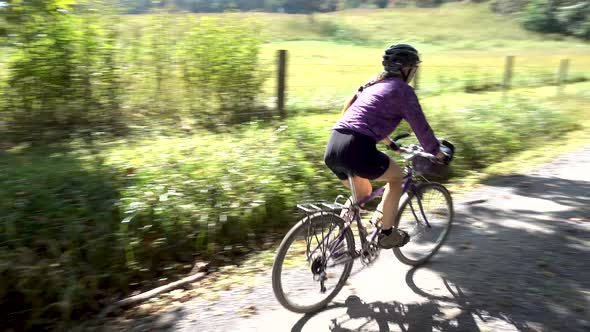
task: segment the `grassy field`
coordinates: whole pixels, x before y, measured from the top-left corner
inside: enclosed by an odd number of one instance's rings
[[[420,50],[423,60],[419,75],[419,88],[422,95],[442,94],[451,91],[473,91],[498,89],[503,79],[505,58],[509,55],[515,56],[513,87],[555,85],[560,59],[570,58],[568,81],[581,81],[590,79],[590,44],[577,39],[556,35],[544,35],[526,31],[521,28],[516,17],[498,15],[491,12],[487,3],[478,4],[450,3],[438,8],[419,8],[361,9],[313,15],[292,15],[272,13],[200,14],[149,15],[125,16],[121,18],[124,43],[134,43],[141,35],[149,45],[149,27],[159,23],[164,26],[171,40],[177,39],[185,31],[200,24],[205,17],[221,18],[230,25],[233,20],[247,21],[259,28],[258,37],[264,41],[260,57],[261,66],[271,75],[266,83],[262,97],[266,104],[272,105],[276,87],[276,51],[283,48],[289,52],[287,73],[288,107],[296,109],[334,109],[360,85],[381,71],[380,60],[384,48],[395,42],[410,42]]]
[[[211,17],[236,18],[250,20],[262,27],[261,36],[270,42],[299,41],[336,41],[347,44],[371,45],[380,47],[388,44],[394,39],[404,40],[421,45],[424,51],[431,51],[452,49],[485,50],[492,48],[526,48],[541,46],[546,48],[569,45],[570,48],[587,47],[579,40],[558,35],[545,35],[529,32],[521,28],[515,17],[496,15],[489,10],[489,4],[457,3],[449,3],[437,8],[399,8],[377,9],[353,9],[330,13],[307,15],[268,13],[200,14],[185,14],[189,18]],[[145,15],[125,17],[128,23],[134,25],[147,24]],[[176,26],[182,30],[182,23],[176,19]]]
[[[496,15],[489,11],[487,4],[449,4],[440,8],[424,9],[406,8],[382,10],[352,10],[329,14],[314,15],[313,22],[306,16],[290,16],[274,14],[264,19],[264,14],[256,14],[258,20],[264,27],[267,21],[275,22],[268,29],[270,42],[263,47],[262,58],[274,67],[274,55],[278,49],[285,49],[289,51],[288,80],[289,105],[294,107],[325,108],[335,108],[360,85],[381,71],[379,62],[384,48],[394,42],[410,42],[420,50],[423,60],[419,75],[420,94],[441,94],[449,91],[498,89],[503,79],[505,59],[508,55],[515,56],[512,86],[539,86],[555,84],[561,59],[570,58],[569,81],[590,80],[590,45],[579,40],[568,38],[535,34],[522,30],[515,18]],[[272,77],[266,84],[266,94],[272,96],[276,83]],[[296,29],[297,25],[305,27],[302,31]]]
[[[590,79],[590,47],[552,50],[544,49],[540,47],[536,49],[497,49],[489,51],[465,50],[442,50],[422,53],[423,62],[419,72],[419,94],[424,95],[435,95],[472,89],[491,90],[498,89],[503,80],[505,58],[508,54],[515,56],[514,68],[511,85],[517,87],[552,85],[556,83],[560,60],[566,58],[570,59],[568,79],[575,81]],[[267,44],[264,50],[270,56],[277,49],[286,49],[289,53],[287,88],[289,105],[296,108],[306,107],[313,108],[333,108],[338,105],[361,85],[382,70],[379,61],[382,54],[382,48],[347,45],[331,42],[312,42],[288,42]],[[273,76],[267,83],[265,93],[270,96],[274,93],[275,80]]]

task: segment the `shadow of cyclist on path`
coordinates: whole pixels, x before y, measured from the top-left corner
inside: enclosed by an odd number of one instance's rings
[[[409,286],[415,291],[429,300],[425,302],[406,304],[395,301],[391,302],[384,302],[378,301],[370,303],[366,303],[357,296],[352,295],[347,298],[344,303],[336,304],[328,307],[323,312],[339,308],[346,308],[346,314],[332,319],[328,330],[335,332],[362,331],[372,331],[387,332],[391,331],[390,324],[397,325],[398,329],[405,332],[444,331],[480,331],[472,315],[480,315],[469,304],[465,295],[458,286],[454,288],[446,281],[445,286],[452,297],[430,295],[418,288],[412,280],[416,269],[411,269],[405,277]],[[315,314],[305,315],[293,328],[292,331],[301,331],[304,326]]]
[[[408,332],[441,331],[479,331],[470,311],[466,308],[454,306],[450,309],[458,309],[459,314],[453,317],[454,312],[446,313],[449,308],[434,301],[419,303],[405,304],[395,301],[389,303],[381,302],[364,303],[358,296],[350,295],[343,304],[338,304],[328,307],[324,311],[340,308],[346,308],[346,314],[332,319],[328,330],[335,332],[364,331],[372,331],[387,332],[392,331],[390,324],[398,326],[397,330]],[[315,315],[306,315],[293,327],[292,331],[301,331],[306,322]]]

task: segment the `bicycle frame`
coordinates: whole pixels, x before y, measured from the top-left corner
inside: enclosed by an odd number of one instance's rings
[[[351,227],[351,223],[356,221],[358,231],[361,236],[361,244],[364,248],[367,241],[366,234],[363,233],[364,228],[361,223],[360,211],[360,207],[364,204],[383,195],[385,188],[384,186],[375,190],[368,196],[356,202],[357,195],[351,175],[349,175],[349,182],[352,195],[352,203],[348,208],[346,215],[349,221],[345,220],[345,226],[343,230],[339,235],[335,243],[328,248],[329,252],[329,257],[337,257],[334,251],[343,241],[345,232]],[[414,192],[415,181],[414,180],[414,171],[410,165],[411,158],[406,158],[405,174],[402,183],[402,194],[410,192]],[[427,227],[432,228],[426,217],[422,204],[421,199],[418,194],[417,199],[421,215]],[[309,259],[330,235],[334,229],[330,229],[328,233],[310,254]],[[376,226],[370,236],[370,242],[374,242],[380,231]],[[409,205],[416,222],[420,221],[417,215],[414,206],[410,200]],[[410,135],[401,135],[391,140],[394,141]],[[336,203],[343,209],[347,208],[344,205]],[[409,152],[410,150],[401,148],[403,152]],[[335,201],[344,196],[339,195]]]
[[[333,252],[343,242],[345,232],[350,228],[352,222],[356,221],[358,231],[361,236],[361,243],[363,247],[367,240],[365,236],[363,236],[363,227],[361,223],[360,208],[362,205],[382,196],[385,190],[385,185],[375,190],[368,196],[358,201],[352,203],[347,214],[349,218],[350,222],[346,221],[345,226],[335,242],[328,248],[329,256],[327,257],[339,257],[338,253]],[[403,178],[402,187],[402,194],[408,192],[412,187],[414,183],[413,176],[413,172],[410,167],[406,167],[407,172]],[[352,193],[353,201],[356,196],[356,191],[351,177],[349,177],[350,188]],[[376,227],[369,238],[371,242],[375,241],[379,231]],[[321,243],[318,243],[315,249],[310,254],[310,258],[320,247]],[[420,200],[418,200],[422,216],[426,219]],[[322,241],[328,238],[334,229],[330,229]],[[414,210],[410,202],[410,208],[416,217]],[[336,199],[344,197],[340,195]],[[429,228],[430,226],[427,220],[426,222]]]

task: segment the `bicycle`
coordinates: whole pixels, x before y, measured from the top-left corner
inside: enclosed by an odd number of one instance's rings
[[[309,313],[318,311],[327,305],[343,287],[351,272],[354,261],[359,257],[363,265],[369,266],[377,259],[380,250],[377,241],[380,230],[380,224],[371,220],[372,230],[371,235],[363,225],[360,214],[365,204],[383,195],[385,187],[378,188],[368,196],[356,202],[356,191],[350,174],[351,202],[350,206],[337,202],[345,196],[338,195],[334,202],[322,201],[301,203],[296,206],[306,215],[295,224],[285,236],[278,248],[272,270],[272,285],[275,296],[281,305],[291,311],[298,313]],[[403,193],[393,227],[405,231],[410,235],[409,242],[401,247],[393,248],[393,253],[402,263],[417,266],[427,262],[440,248],[448,236],[454,215],[452,199],[450,193],[442,184],[429,181],[425,176],[445,174],[447,167],[432,162],[434,156],[424,152],[420,146],[413,144],[403,148],[397,141],[411,135],[404,133],[393,138],[405,156],[404,178],[402,184]],[[361,247],[357,250],[352,225],[356,221],[357,231]],[[303,293],[303,300],[310,303],[298,304],[293,301],[297,292]],[[286,277],[292,277],[296,280],[294,289],[286,287]],[[306,285],[302,282],[309,274],[310,269],[315,284]],[[437,205],[431,207],[432,197],[439,195],[443,198]],[[333,278],[338,269],[342,270],[340,278]],[[287,255],[290,248],[296,252],[291,256]],[[421,249],[427,249],[424,254],[420,254]],[[304,258],[303,262],[295,262],[300,258]],[[428,237],[434,239],[429,245]],[[303,235],[303,239],[298,239],[298,235]]]

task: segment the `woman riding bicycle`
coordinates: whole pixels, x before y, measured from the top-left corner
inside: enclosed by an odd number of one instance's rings
[[[386,49],[383,59],[384,72],[375,79],[363,85],[343,109],[343,115],[333,127],[332,133],[326,148],[324,159],[327,166],[341,179],[345,186],[349,188],[348,175],[352,176],[358,200],[371,194],[372,190],[370,180],[387,182],[382,199],[377,208],[377,212],[383,215],[377,217],[383,223],[379,239],[379,246],[388,249],[404,245],[408,239],[408,234],[399,229],[394,233],[392,229],[402,191],[402,169],[387,155],[377,150],[376,143],[381,141],[394,151],[399,148],[388,137],[404,118],[409,123],[425,152],[434,154],[441,162],[446,156],[440,145],[424,115],[413,88],[408,84],[413,78],[420,62],[417,50],[408,44],[397,44]]]

